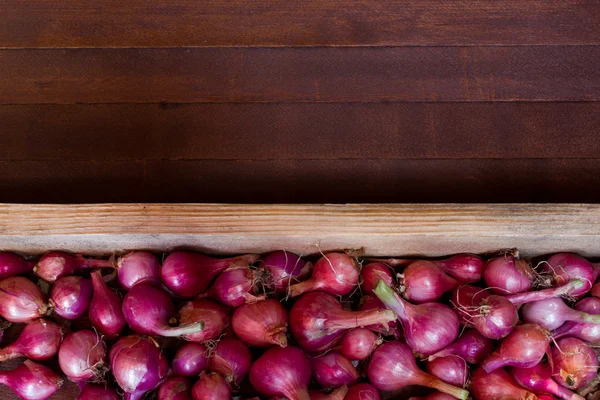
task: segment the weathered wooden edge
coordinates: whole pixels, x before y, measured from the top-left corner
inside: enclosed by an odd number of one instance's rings
[[[213,253],[261,252],[278,249],[307,254],[346,248],[363,248],[368,255],[423,255],[436,256],[466,251],[478,253],[517,246],[524,255],[535,255],[558,251],[575,251],[588,256],[600,256],[600,205],[580,204],[543,205],[539,204],[399,204],[294,205],[176,204],[22,205],[18,204],[0,204],[0,249],[35,253],[53,249],[60,249],[93,254],[118,252],[130,249],[151,249],[163,251],[179,248],[191,248]]]

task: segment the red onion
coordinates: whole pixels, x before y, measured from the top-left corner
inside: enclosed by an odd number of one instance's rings
[[[539,363],[546,352],[550,342],[549,332],[539,325],[531,324],[525,324],[516,327],[507,337],[503,339],[498,348],[489,356],[484,360],[481,366],[486,372],[491,372],[499,368],[510,366],[525,368],[532,367]]]
[[[402,274],[398,274],[399,285],[398,290],[404,298],[412,302],[419,303],[424,303],[438,300],[444,293],[453,289],[457,286],[458,282],[453,278],[447,275],[438,267],[433,262],[422,260],[411,264],[404,270]]]
[[[184,324],[177,327],[169,326],[169,319],[175,314],[176,310],[173,301],[169,295],[161,289],[144,283],[141,283],[134,286],[126,295],[123,301],[122,310],[126,321],[131,328],[138,333],[168,337],[174,337],[197,332],[204,330],[204,322],[200,320]]]
[[[426,366],[427,372],[447,383],[455,386],[463,388],[466,386],[468,379],[469,369],[465,360],[458,356],[453,355],[445,357],[437,358],[431,361],[427,362]]]
[[[341,387],[334,390],[329,394],[321,392],[315,391],[310,391],[310,400],[344,400],[349,389],[345,386]]]
[[[520,293],[504,296],[515,305],[519,305],[535,301],[550,299],[556,297],[563,296],[568,297],[570,296],[584,286],[584,282],[580,280],[573,280],[562,286],[542,290]]]
[[[160,386],[158,392],[158,400],[192,400],[191,393],[192,386],[187,378],[179,376],[174,376],[164,381]]]
[[[482,368],[478,368],[472,375],[470,389],[474,399],[503,399],[536,400],[537,398],[533,393],[516,385],[507,372],[501,368],[487,374]]]
[[[293,346],[289,346],[285,348],[277,347],[273,347],[268,350],[252,364],[249,375],[250,381],[257,392],[264,396],[284,396],[291,400],[311,400],[307,390],[307,386],[311,378],[311,365],[310,361],[302,350]]]
[[[40,361],[46,360],[51,358],[58,352],[64,333],[62,328],[52,321],[39,319],[26,325],[20,334],[16,341],[0,350],[0,362],[20,357],[25,357],[33,360]]]
[[[590,291],[590,293],[592,296],[600,298],[600,283],[597,283],[593,285]]]
[[[351,360],[357,360],[359,361],[368,358],[374,349],[383,342],[381,339],[370,330],[366,328],[356,328],[347,332],[343,337],[340,343],[335,350],[338,351]]]
[[[238,307],[245,303],[250,303],[265,299],[267,296],[257,296],[261,288],[261,272],[257,270],[246,267],[233,267],[227,269],[219,274],[212,286],[205,293],[198,296],[198,298],[203,298],[207,297],[216,300],[225,305],[231,307]]]
[[[202,372],[198,380],[192,389],[192,398],[195,400],[223,400],[231,398],[231,389],[223,377],[216,373],[208,373]]]
[[[455,355],[465,359],[468,363],[475,364],[481,363],[494,349],[494,342],[490,339],[483,336],[476,329],[468,329],[453,343],[428,358],[430,361],[440,357]]]
[[[77,276],[65,276],[57,280],[52,287],[50,294],[50,303],[53,305],[55,313],[68,320],[74,320],[80,318],[87,311],[93,295],[93,287],[91,281]]]
[[[157,286],[161,286],[160,271],[160,264],[158,259],[153,253],[142,251],[133,251],[119,258],[117,262],[118,279],[122,287],[126,289],[130,289],[138,283],[145,283]]]
[[[461,324],[468,326],[473,326],[472,315],[473,306],[479,305],[483,299],[492,295],[489,291],[478,287],[467,285],[463,285],[456,288],[452,293],[450,302],[457,313]]]
[[[533,287],[533,281],[537,279],[537,275],[528,263],[511,255],[507,254],[492,259],[487,262],[484,271],[484,279],[490,290],[495,293],[503,295],[516,293],[527,292]]]
[[[390,269],[387,265],[379,263],[369,263],[363,267],[360,274],[361,280],[361,288],[364,294],[372,294],[379,281],[382,280],[390,286],[394,286],[394,281],[392,273]]]
[[[381,280],[374,292],[382,302],[389,308],[394,311],[403,327],[407,344],[415,351],[423,355],[429,355],[433,354],[449,345],[457,338],[459,329],[459,321],[457,315],[448,307],[439,303],[428,303],[417,305],[411,304],[402,299],[388,286]]]
[[[86,384],[82,386],[79,396],[78,395],[77,400],[118,400],[120,399],[113,388],[102,385],[98,385]]]
[[[81,381],[101,378],[105,370],[105,366],[107,351],[106,345],[97,333],[87,330],[81,330],[70,334],[66,337],[60,348],[58,355],[60,367],[64,374],[72,381]]]
[[[60,376],[47,367],[26,359],[23,363],[13,370],[5,371],[0,371],[0,384],[6,385],[14,392],[22,398],[28,400],[42,400],[48,398],[61,387],[64,381]]]
[[[209,340],[213,340],[218,338],[231,320],[227,309],[223,306],[207,299],[197,299],[185,303],[178,312],[178,320],[180,324],[184,325],[199,321],[204,321],[204,330],[184,335],[183,338],[189,341],[196,342],[203,342]],[[170,322],[175,322],[175,318]]]
[[[575,337],[589,343],[600,343],[600,324],[592,323],[585,323],[569,321],[554,331],[552,336],[556,340],[566,336]],[[593,297],[589,297],[581,300],[574,306],[575,310],[595,315],[600,317],[600,298]]]
[[[0,251],[0,279],[2,279],[13,276],[26,274],[32,271],[35,264],[35,262],[33,261],[26,260],[20,256],[14,253],[5,251]]]
[[[377,332],[385,336],[392,336],[397,339],[404,338],[400,328],[397,320],[396,319],[383,324],[380,323],[366,326],[366,328],[372,331]],[[388,308],[373,294],[371,295],[363,296],[360,301],[359,308],[360,311],[364,311],[376,309],[382,310],[386,310]]]
[[[0,280],[0,316],[6,320],[15,323],[28,322],[49,314],[51,310],[42,292],[39,287],[28,279],[23,277],[16,276]]]
[[[553,365],[552,376],[556,382],[563,386],[572,390],[577,390],[585,387],[593,380],[598,372],[598,359],[593,349],[581,340],[574,338],[564,338],[557,341],[556,346],[552,348],[552,355]]]
[[[252,361],[252,356],[247,346],[239,340],[234,338],[224,338],[218,342],[210,363],[210,371],[220,373],[233,388],[238,387],[248,372]]]
[[[418,397],[411,397],[407,400],[454,400],[455,398],[456,397],[443,393],[439,392],[435,392],[430,394],[426,396]]]
[[[583,281],[584,285],[570,294],[578,298],[588,292],[591,288],[595,279],[595,273],[594,268],[591,263],[576,254],[568,253],[557,253],[549,258],[543,267],[544,271],[552,276],[555,286],[562,286],[575,279]]]
[[[336,352],[329,352],[312,360],[312,368],[314,377],[318,384],[324,388],[338,388],[345,385],[350,385],[356,382],[360,376],[355,367],[348,359],[341,354]]]
[[[195,297],[206,291],[212,281],[219,273],[232,266],[246,266],[257,260],[259,256],[250,254],[223,259],[212,258],[199,253],[180,251],[171,253],[164,261],[160,272],[163,283],[174,293],[179,296],[186,297]]]
[[[349,388],[346,396],[344,400],[380,400],[379,391],[375,387],[368,383],[359,383]]]
[[[286,293],[290,285],[309,276],[312,270],[313,266],[312,262],[307,262],[296,255],[292,253],[282,250],[268,253],[261,262],[263,266],[270,274],[273,287],[277,293]]]
[[[53,283],[59,278],[66,275],[70,275],[75,273],[82,269],[109,268],[114,268],[112,261],[108,260],[95,259],[91,258],[85,258],[80,254],[72,255],[67,253],[54,251],[56,252],[50,252],[41,257],[33,269],[38,276],[48,282]]]
[[[308,351],[315,352],[325,351],[335,346],[345,332],[352,328],[380,323],[385,323],[395,318],[394,312],[388,310],[350,311],[343,309],[341,304],[333,295],[323,292],[308,292],[298,299],[292,308],[289,315],[291,331],[299,345]]]
[[[556,297],[545,300],[537,301],[525,304],[522,309],[523,320],[528,323],[535,323],[540,325],[549,330],[554,330],[561,326],[567,321],[571,321],[589,323],[600,324],[600,315],[595,315],[575,310],[567,306],[561,298]]]
[[[491,295],[480,302],[478,306],[473,308],[471,312],[471,317],[474,326],[483,336],[496,340],[507,336],[513,329],[519,320],[516,307],[508,300],[504,297],[496,295]]]
[[[122,301],[118,294],[109,288],[104,281],[100,272],[95,270],[91,275],[94,292],[89,308],[88,316],[92,325],[103,335],[108,339],[113,339],[117,337],[126,325],[126,322],[122,312]]]
[[[277,345],[283,347],[287,346],[287,339],[286,334],[288,322],[287,312],[280,302],[274,299],[269,299],[250,304],[245,304],[236,309],[232,318],[232,326],[236,336],[249,346],[262,347],[267,347],[271,345]]]
[[[172,372],[177,375],[186,376],[198,376],[203,370],[207,369],[210,363],[210,359],[207,356],[207,349],[203,344],[197,343],[184,343],[177,351],[172,361],[171,366]]]
[[[532,368],[509,368],[509,372],[512,376],[516,383],[529,390],[535,394],[540,395],[545,393],[549,393],[563,400],[584,400],[584,398],[560,386],[553,380],[551,375],[552,373],[550,365],[543,362],[541,362]]]
[[[144,397],[145,393],[156,388],[166,376],[169,367],[167,359],[163,356],[159,349],[157,344],[152,339],[143,337],[138,335],[130,335],[119,339],[112,347],[109,354],[111,370],[114,378],[125,393],[125,400],[138,400]]]
[[[314,266],[311,277],[306,281],[290,286],[290,297],[296,297],[307,292],[319,290],[332,294],[340,296],[348,294],[358,285],[360,270],[355,260],[346,254],[342,253],[328,253],[317,261]]]
[[[410,385],[419,385],[429,387],[454,396],[459,399],[467,399],[469,395],[468,391],[452,386],[429,374],[419,369],[416,364],[414,356],[410,348],[404,343],[397,341],[392,341],[383,344],[376,349],[370,361],[368,368],[368,376],[371,384],[380,390],[385,391],[391,391],[398,390]],[[381,285],[380,283],[376,291]]]
[[[480,281],[483,276],[483,272],[485,263],[483,259],[473,254],[458,254],[442,260],[432,260],[432,262],[442,269],[445,273],[454,278],[461,283],[472,283]]]

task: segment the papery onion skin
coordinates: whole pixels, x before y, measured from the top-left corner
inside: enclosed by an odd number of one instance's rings
[[[492,259],[487,262],[484,271],[484,278],[485,282],[491,291],[497,294],[504,295],[525,292],[529,291],[533,286],[533,282],[535,279],[535,272],[526,262],[511,255],[507,254]]]
[[[494,349],[495,345],[494,341],[482,335],[475,329],[468,329],[454,342],[450,345],[429,357],[430,361],[440,357],[445,357],[451,355],[456,355],[463,358],[470,364],[480,364]]]
[[[553,367],[552,376],[557,383],[571,390],[578,390],[588,385],[596,376],[598,372],[598,359],[593,349],[584,342],[578,339],[569,337],[558,340],[552,350]]]
[[[379,281],[382,280],[390,286],[394,286],[394,279],[390,267],[384,264],[380,263],[370,263],[362,267],[360,275],[361,279],[361,288],[364,294],[372,294]]]
[[[319,259],[315,264],[311,276],[308,280],[292,285],[289,292],[291,297],[296,297],[307,292],[320,290],[338,296],[343,296],[348,294],[358,286],[360,271],[356,261],[351,257],[343,253],[328,253]]]
[[[366,328],[356,328],[347,332],[343,337],[336,349],[338,351],[351,360],[363,360],[369,357],[370,355],[378,345],[382,343],[382,340],[370,330]]]
[[[30,360],[25,360],[22,364],[12,370],[4,371],[0,371],[0,383],[7,386],[22,398],[28,400],[42,400],[49,397],[61,387],[64,381],[60,376],[44,365],[38,364]]]
[[[552,378],[552,371],[550,365],[543,362],[541,362],[532,368],[517,368],[511,367],[507,370],[517,384],[531,391],[537,395],[548,393],[552,394],[563,400],[584,400],[584,398],[558,385]]]
[[[384,336],[391,336],[397,339],[403,338],[403,333],[400,328],[398,320],[394,320],[383,324],[379,324],[369,325],[364,327],[374,332],[380,333]],[[374,293],[370,295],[364,296],[360,299],[359,306],[359,311],[364,311],[376,309],[382,310],[386,310],[387,308],[377,297]]]
[[[192,400],[191,393],[192,386],[187,378],[179,376],[175,376],[167,379],[161,384],[158,390],[158,400]]]
[[[261,272],[247,267],[231,267],[220,273],[208,291],[196,298],[203,298],[207,297],[216,300],[222,304],[231,307],[238,307],[246,303],[250,303],[265,299],[265,295],[259,295],[261,277],[260,279]]]
[[[125,254],[117,260],[117,271],[119,281],[122,287],[128,290],[139,283],[144,283],[156,286],[160,286],[161,282],[160,275],[160,263],[157,257],[152,253],[144,251],[136,251]]]
[[[469,367],[464,359],[454,355],[443,357],[426,362],[426,371],[447,383],[457,387],[464,388],[468,380]]]
[[[516,327],[507,337],[503,339],[498,348],[489,356],[484,360],[481,366],[488,373],[502,367],[511,366],[523,368],[533,367],[539,363],[545,354],[550,343],[550,335],[548,331],[539,325],[533,324],[524,324]]]
[[[207,357],[208,353],[207,349],[203,344],[190,342],[191,343],[185,343],[179,347],[172,361],[171,366],[172,372],[177,375],[186,376],[198,376],[200,373],[208,368],[210,364],[210,358]]]
[[[497,399],[500,400],[537,400],[537,397],[531,392],[518,386],[506,371],[501,368],[487,374],[482,368],[478,368],[472,373],[470,389],[474,399],[489,400]]]
[[[0,279],[2,279],[13,276],[26,274],[32,272],[34,267],[35,263],[34,261],[26,260],[22,257],[14,253],[6,251],[0,251]]]
[[[572,297],[572,293],[577,291],[584,286],[584,282],[580,280],[571,280],[571,281],[561,286],[545,289],[509,295],[505,296],[505,298],[515,305],[520,305],[531,302],[550,299],[556,297]]]
[[[95,270],[91,275],[94,291],[92,299],[90,303],[88,315],[90,321],[95,328],[108,339],[115,339],[125,327],[126,323],[122,310],[122,301],[119,295],[109,288],[104,281],[100,272]]]
[[[213,340],[217,339],[228,325],[231,319],[227,308],[213,301],[205,299],[196,299],[183,304],[178,313],[178,320],[180,325],[192,323],[199,321],[204,321],[204,330],[197,332],[183,335],[184,339],[194,342],[203,342],[209,340]]]
[[[58,351],[64,335],[63,329],[59,325],[49,320],[39,319],[26,325],[20,334],[16,341],[5,347],[0,350],[0,362],[20,357],[25,357],[33,360],[40,361],[49,359],[56,355]]]
[[[260,265],[263,266],[270,273],[272,285],[277,293],[287,293],[289,287],[297,282],[310,276],[313,266],[313,264],[304,260],[295,254],[282,250],[269,253],[263,259]]]
[[[555,340],[568,336],[575,337],[586,342],[595,344],[600,343],[600,324],[590,323],[584,323],[568,321],[563,325],[554,331],[553,331],[552,335]],[[574,309],[578,311],[584,312],[589,314],[600,315],[600,298],[592,297],[581,299],[581,300],[575,304]]]
[[[245,304],[236,309],[232,318],[232,326],[236,336],[249,346],[262,347],[267,347],[271,345],[277,345],[283,347],[287,346],[287,336],[288,316],[287,312],[280,302],[274,299],[267,299],[255,303]]]
[[[581,280],[585,284],[576,290],[571,292],[571,296],[580,297],[587,293],[591,288],[594,282],[595,276],[594,266],[584,258],[572,253],[557,253],[550,257],[543,265],[543,271],[551,275],[555,286],[562,286],[573,280]]]
[[[524,322],[538,324],[549,330],[554,330],[558,328],[568,321],[585,322],[589,323],[600,324],[600,315],[588,314],[580,311],[574,310],[567,306],[561,298],[550,298],[552,299],[542,300],[525,304],[522,308],[522,314]]]
[[[431,260],[447,274],[461,283],[474,283],[482,280],[485,263],[482,258],[472,254],[458,254],[442,260]]]
[[[192,389],[192,398],[195,400],[223,400],[231,398],[231,389],[223,377],[216,373],[208,373],[202,372],[198,380]]]
[[[299,348],[294,346],[289,346],[285,348],[277,347],[273,347],[268,350],[252,364],[249,374],[250,382],[257,392],[264,396],[284,396],[291,400],[310,400],[310,396],[307,389],[307,386],[311,378],[312,369],[310,361],[303,351]]]
[[[360,376],[354,365],[345,357],[341,354],[336,352],[330,352],[312,359],[312,365],[313,375],[317,383],[324,388],[338,388],[345,385],[349,385],[353,384],[358,380]]]
[[[211,359],[210,370],[218,373],[223,376],[226,380],[234,389],[239,387],[249,370],[252,363],[252,356],[250,351],[246,345],[238,339],[227,337],[219,341],[214,352]]]
[[[119,396],[118,396],[113,388],[104,386],[100,384],[96,385],[92,384],[86,384],[82,386],[79,396],[78,395],[77,400],[120,400]]]
[[[0,316],[10,322],[19,323],[32,321],[50,313],[51,310],[40,288],[28,279],[20,276],[14,276],[0,280]]]
[[[420,260],[410,264],[399,276],[398,289],[404,298],[415,303],[424,303],[438,300],[444,293],[457,287],[458,283],[455,279],[447,275],[438,267],[434,263],[424,260]]]
[[[107,353],[107,348],[105,343],[98,334],[89,330],[81,330],[68,334],[60,348],[58,355],[59,364],[62,371],[73,382],[91,380],[96,378],[101,379],[104,372]]]
[[[348,389],[345,385],[341,387],[334,390],[329,394],[324,393],[319,391],[310,391],[310,396],[311,400],[345,400]]]
[[[50,294],[50,301],[53,306],[55,313],[68,320],[74,320],[79,318],[84,315],[87,311],[93,295],[93,286],[90,280],[76,276],[65,276],[58,279],[52,287]]]
[[[379,392],[375,387],[368,383],[359,383],[349,388],[344,400],[380,400],[381,398]]]
[[[450,302],[453,308],[456,312],[462,325],[469,327],[473,327],[472,314],[472,307],[479,305],[483,299],[489,297],[492,293],[484,289],[475,286],[467,285],[463,285],[456,288],[452,293]]]
[[[497,340],[505,337],[512,332],[519,319],[516,307],[504,297],[496,295],[492,295],[482,300],[478,306],[478,310],[472,314],[472,319],[474,327],[484,336],[493,339]]]
[[[41,278],[50,283],[54,282],[59,278],[66,275],[70,275],[82,269],[105,268],[114,268],[113,263],[109,260],[105,260],[89,258],[85,258],[80,254],[71,255],[63,252],[53,251],[43,255],[34,267],[34,272]]]

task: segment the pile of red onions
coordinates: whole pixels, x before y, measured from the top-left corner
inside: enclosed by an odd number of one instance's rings
[[[159,400],[287,399],[368,400],[395,398],[440,400],[463,399],[485,400],[502,399],[580,400],[599,389],[597,346],[600,342],[600,296],[600,267],[575,254],[560,253],[533,260],[521,259],[512,253],[486,259],[470,254],[459,254],[441,259],[371,258],[360,260],[348,253],[334,252],[303,257],[281,250],[262,255],[249,254],[221,259],[190,251],[176,251],[164,256],[141,250],[104,259],[53,251],[36,259],[0,251],[0,334],[5,337],[0,348],[0,360],[27,359],[21,364],[0,374],[0,382],[25,399],[42,400],[53,394],[67,380],[79,385],[79,400],[139,400],[153,395]]]

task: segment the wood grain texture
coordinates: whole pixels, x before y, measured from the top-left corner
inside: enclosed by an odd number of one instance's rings
[[[487,47],[311,48],[214,48],[126,49],[0,50],[0,102],[8,104],[55,103],[170,102],[180,103],[201,102],[387,102],[410,101],[499,101],[600,100],[600,46],[541,46]]]
[[[452,159],[469,158],[596,158],[600,152],[600,102],[583,103],[422,103],[366,104],[164,104],[39,105],[0,106],[0,119],[3,125],[0,137],[0,160],[105,160],[130,159],[140,160],[179,159],[279,160],[286,159],[420,159],[435,158]]]
[[[245,0],[194,1],[190,0],[159,1],[65,0],[58,2],[47,0],[20,1],[0,0],[0,9],[3,21],[0,27],[0,47],[165,47],[188,46],[346,46],[424,44],[599,44],[600,5],[593,1],[579,0],[564,1],[550,0],[513,1],[509,0],[415,0],[391,2],[386,0],[358,1],[309,0],[302,2],[271,0],[256,2]]]

